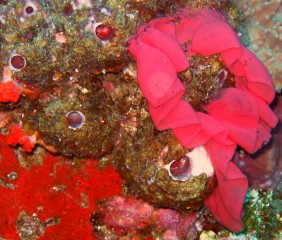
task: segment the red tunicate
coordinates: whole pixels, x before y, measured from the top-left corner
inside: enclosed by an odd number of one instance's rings
[[[73,11],[73,8],[71,4],[69,3],[64,6],[64,10],[63,10],[65,15],[68,16],[72,15]]]
[[[32,6],[28,6],[25,8],[25,12],[28,14],[32,14],[34,12],[34,8]]]
[[[26,39],[30,40],[34,38],[33,37],[36,35],[31,31],[27,32],[25,35]]]
[[[181,178],[185,177],[188,173],[190,166],[189,158],[186,156],[184,156],[184,157],[180,159],[173,162],[170,166],[170,172],[173,177],[177,178]]]
[[[113,37],[114,33],[114,29],[111,26],[102,24],[100,25],[98,25],[95,30],[97,37],[101,40],[109,40]]]
[[[81,128],[85,120],[85,118],[83,114],[79,111],[74,111],[70,112],[66,115],[69,128],[74,129]]]
[[[19,70],[23,68],[25,66],[26,62],[24,57],[20,55],[15,55],[11,57],[10,62],[11,66],[17,70]]]

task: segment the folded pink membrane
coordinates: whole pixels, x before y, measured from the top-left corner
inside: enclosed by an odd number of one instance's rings
[[[188,149],[203,145],[210,156],[218,181],[218,186],[210,196],[206,199],[205,204],[219,222],[233,231],[237,232],[243,230],[242,215],[242,209],[248,186],[247,179],[231,161],[238,144],[250,153],[254,153],[265,143],[269,141],[271,129],[277,125],[277,118],[268,105],[273,99],[275,94],[270,75],[262,63],[245,47],[241,44],[236,34],[220,13],[210,10],[183,9],[171,17],[161,18],[153,20],[140,28],[135,36],[129,41],[129,50],[137,62],[138,80],[141,90],[148,101],[151,115],[157,129],[161,130],[172,129],[179,142]],[[229,70],[235,77],[236,87],[224,88],[218,98],[205,106],[206,113],[195,111],[182,97],[186,89],[177,76],[177,72],[181,72],[190,66],[182,47],[184,42],[188,44],[188,48],[184,50],[190,55],[199,54],[203,56],[209,56],[215,54],[219,54]]]

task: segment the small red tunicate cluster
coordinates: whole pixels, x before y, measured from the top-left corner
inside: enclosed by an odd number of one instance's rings
[[[36,137],[34,136],[29,136],[25,134],[22,128],[18,125],[12,125],[8,127],[10,131],[11,132],[8,134],[6,139],[6,143],[12,146],[14,146],[21,145],[26,152],[32,152],[35,146],[36,142]]]

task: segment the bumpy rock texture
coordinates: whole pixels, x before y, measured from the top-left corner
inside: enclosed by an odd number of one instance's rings
[[[19,124],[26,134],[38,133],[40,144],[62,155],[81,158],[88,157],[99,159],[101,164],[113,163],[125,180],[125,192],[134,194],[159,207],[166,207],[183,210],[198,209],[216,184],[214,178],[209,178],[204,174],[184,182],[172,180],[162,165],[181,158],[189,151],[180,145],[170,130],[162,132],[157,131],[150,118],[146,101],[139,89],[136,77],[136,68],[127,52],[127,42],[140,25],[154,18],[172,14],[178,9],[184,6],[202,9],[208,7],[219,10],[224,14],[229,22],[241,36],[244,43],[248,43],[240,12],[231,1],[185,0],[157,0],[127,1],[103,0],[23,1],[18,0],[0,1],[0,41],[1,45],[0,56],[0,77],[7,66],[12,72],[12,78],[26,89],[32,92],[32,97],[25,93],[17,103],[0,103],[1,117],[1,133],[8,134],[7,124]],[[216,55],[208,58],[196,56],[189,59],[193,66],[187,71],[179,74],[188,90],[185,98],[195,109],[202,110],[202,106],[217,96],[221,88],[234,84],[232,74],[228,73],[221,60]],[[205,75],[205,82],[197,82]],[[168,151],[163,154],[168,145]]]
[[[240,28],[238,22],[241,16],[230,0],[223,4],[216,1],[185,1],[181,0],[175,1],[168,0],[156,1],[117,1],[113,0],[101,1],[80,0],[72,1],[67,0],[61,1],[14,1],[1,1],[0,17],[1,25],[0,31],[1,53],[0,65],[10,65],[14,71],[14,76],[20,82],[38,87],[53,80],[58,80],[71,76],[75,70],[80,73],[87,72],[96,74],[102,72],[119,69],[128,63],[127,40],[141,24],[153,18],[174,12],[185,5],[202,8],[208,6],[224,10],[234,28]]]
[[[98,73],[107,70],[113,70],[118,69],[126,64],[128,60],[126,45],[127,40],[135,31],[138,26],[158,15],[174,11],[183,5],[184,1],[172,1],[168,0],[156,1],[117,1],[113,0],[101,1],[72,1],[67,0],[61,1],[15,1],[2,1],[0,12],[1,28],[0,28],[2,48],[1,49],[1,65],[12,65],[18,81],[35,86],[40,86],[53,80],[57,80],[68,76],[76,70],[81,73],[83,72]],[[10,60],[15,56],[20,56],[26,60],[16,59]],[[168,4],[171,8],[165,8]]]

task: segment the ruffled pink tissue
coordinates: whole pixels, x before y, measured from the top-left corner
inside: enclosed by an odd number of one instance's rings
[[[144,96],[148,99],[150,113],[157,129],[161,130],[172,129],[179,142],[186,148],[192,148],[203,145],[207,151],[214,167],[218,182],[218,186],[205,202],[206,207],[210,209],[216,219],[222,224],[236,232],[243,230],[242,215],[242,209],[248,186],[247,179],[232,161],[237,145],[252,153],[256,151],[265,143],[269,141],[271,129],[277,125],[277,118],[268,105],[273,99],[275,94],[270,75],[262,63],[246,48],[242,45],[237,35],[221,14],[215,11],[209,10],[182,9],[172,17],[160,18],[152,21],[141,27],[129,43],[129,50],[137,63],[139,84]],[[177,72],[183,71],[189,67],[188,57],[197,54],[208,56],[214,54],[219,54],[229,70],[235,77],[235,87],[222,89],[220,96],[205,106],[206,113],[196,112],[182,97],[186,90],[177,76]]]
[[[175,67],[169,58],[160,50],[151,46],[141,42],[137,43],[132,42],[129,49],[134,55],[134,48],[138,52],[142,52],[142,54],[135,55],[136,60],[137,64],[138,75],[138,79],[140,87],[143,93],[153,107],[160,106],[173,97],[178,94],[182,94],[186,91],[183,85],[177,78],[177,74],[175,70]],[[154,68],[150,67],[154,65]]]

